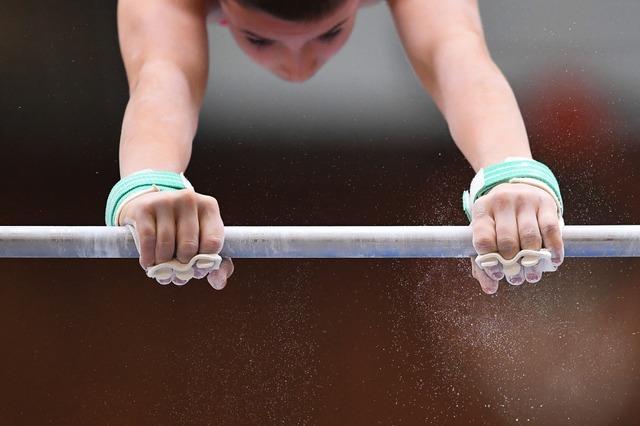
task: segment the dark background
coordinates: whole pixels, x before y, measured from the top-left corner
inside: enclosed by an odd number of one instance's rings
[[[567,259],[561,269],[535,285],[503,286],[495,296],[484,295],[471,277],[469,260],[235,260],[236,271],[224,292],[215,292],[202,280],[181,287],[156,285],[133,260],[0,260],[0,424],[634,424],[640,413],[640,316],[637,304],[640,293],[640,263],[633,259]],[[2,187],[1,225],[102,225],[105,199],[118,177],[117,149],[120,122],[127,97],[126,81],[118,52],[114,3],[93,1],[50,4],[27,1],[2,6],[0,49],[0,134]],[[228,225],[466,225],[458,198],[474,174],[444,131],[420,131],[397,140],[367,135],[362,141],[334,139],[318,144],[317,121],[309,119],[310,132],[278,133],[250,117],[237,125],[253,129],[250,133],[200,132],[187,175],[199,192],[215,195]],[[563,187],[567,224],[639,224],[638,182],[640,151],[632,112],[638,101],[630,87],[611,77],[588,78],[589,72],[562,62],[535,72],[540,79],[516,86],[536,157],[552,167]]]

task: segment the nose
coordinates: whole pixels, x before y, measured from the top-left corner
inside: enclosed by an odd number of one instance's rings
[[[309,79],[314,75],[318,68],[318,60],[312,49],[304,49],[301,51],[295,52],[288,56],[281,67],[281,76],[286,80],[292,82],[303,82]]]

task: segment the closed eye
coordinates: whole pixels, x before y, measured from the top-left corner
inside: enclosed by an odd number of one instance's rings
[[[342,32],[342,27],[338,27],[331,30],[326,33],[325,33],[318,37],[318,41],[319,40],[323,42],[328,43],[330,42]]]
[[[246,38],[249,42],[255,46],[260,48],[262,47],[266,47],[273,44],[273,41],[268,39],[255,37],[251,36],[247,36]]]

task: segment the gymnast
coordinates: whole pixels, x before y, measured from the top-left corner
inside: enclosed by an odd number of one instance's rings
[[[197,193],[184,175],[189,160],[207,80],[209,63],[207,24],[225,25],[244,54],[279,78],[297,84],[311,79],[348,41],[359,9],[373,2],[361,0],[219,0],[120,0],[118,6],[119,39],[131,95],[123,119],[119,157],[121,178],[110,193],[105,213],[106,225],[126,225],[132,228],[140,254],[139,263],[147,271],[166,263],[186,264],[191,273],[178,270],[153,277],[163,284],[184,284],[191,278],[206,278],[213,288],[222,290],[233,271],[232,259],[207,262],[223,249],[224,229],[219,206],[214,196]],[[398,33],[414,71],[443,114],[455,142],[477,174],[463,195],[463,208],[472,226],[474,247],[480,257],[472,259],[472,274],[486,294],[495,293],[502,278],[514,285],[541,280],[542,272],[554,270],[563,262],[562,199],[557,181],[548,167],[532,159],[526,129],[512,89],[490,56],[484,37],[477,0],[387,0]],[[194,262],[196,254],[205,260]]]

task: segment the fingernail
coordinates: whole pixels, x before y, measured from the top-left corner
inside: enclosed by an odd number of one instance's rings
[[[497,280],[501,280],[504,276],[504,273],[500,272],[497,272],[493,273],[492,277]]]
[[[222,280],[218,281],[217,280],[212,283],[212,287],[217,290],[222,290],[226,285],[226,280]]]
[[[157,278],[156,280],[159,284],[164,285],[166,285],[170,283],[171,282],[171,278],[163,279]]]
[[[213,288],[217,290],[221,290],[225,287],[226,283],[226,277],[222,276],[222,275],[219,271],[215,271],[211,273],[210,273],[207,278],[209,283]]]
[[[524,280],[524,276],[522,275],[514,275],[516,276],[508,277],[507,276],[507,280],[510,284],[515,285],[519,285],[523,284]]]
[[[174,277],[172,280],[172,281],[175,285],[180,286],[184,285],[189,281],[187,280],[183,280],[177,277]]]
[[[527,274],[527,281],[531,283],[535,283],[539,281],[540,281],[541,277],[540,275],[532,274]]]
[[[201,269],[196,267],[194,267],[194,278],[199,279],[203,278],[207,275],[209,271],[205,269]]]

